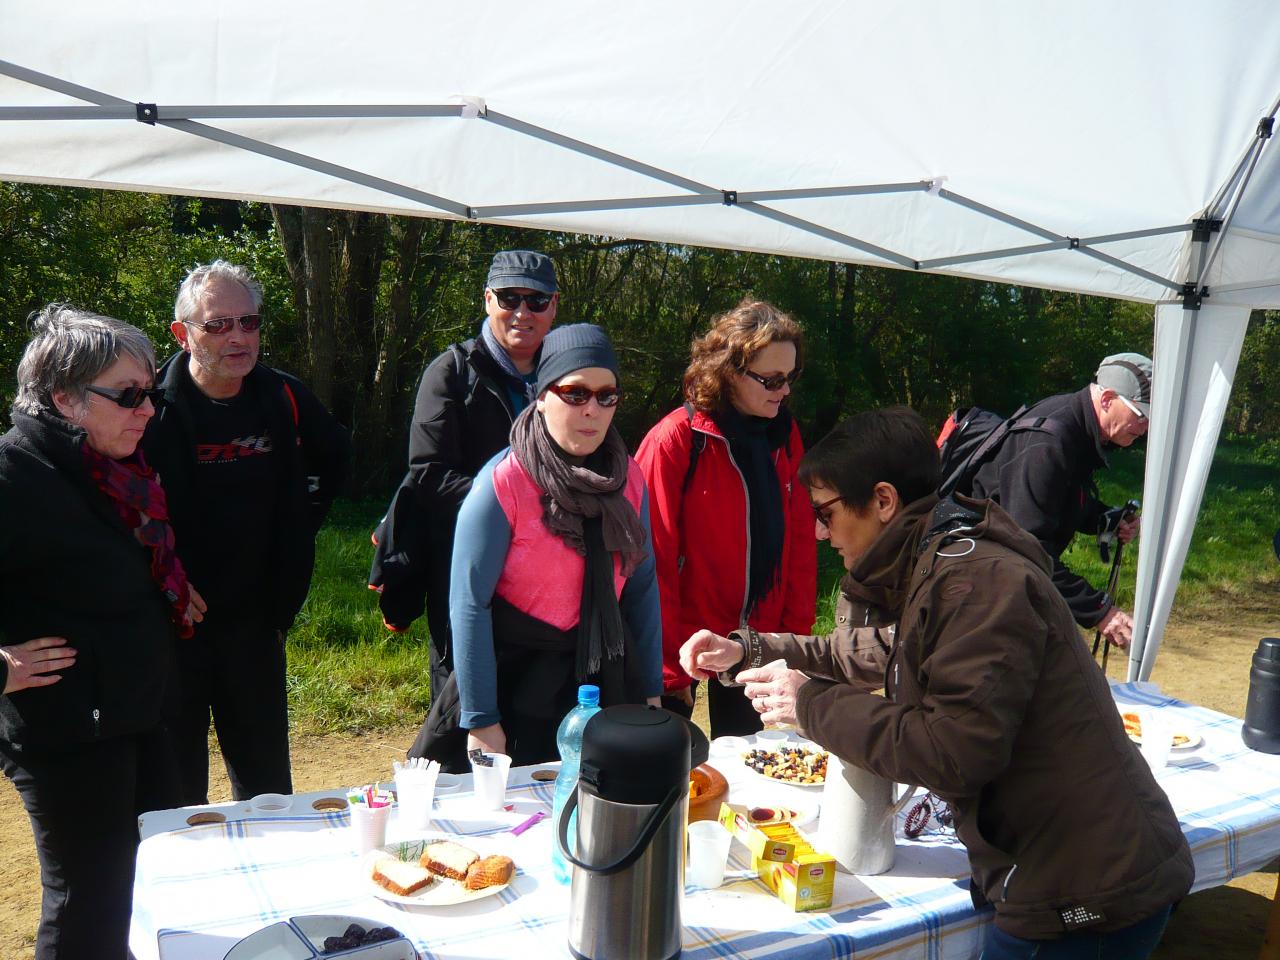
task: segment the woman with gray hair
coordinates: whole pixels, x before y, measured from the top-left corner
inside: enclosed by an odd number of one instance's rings
[[[22,799],[32,823],[43,883],[42,915],[36,943],[36,960],[126,958],[137,838],[136,817],[143,811],[177,805],[177,782],[164,724],[171,688],[174,634],[189,636],[204,607],[177,559],[163,490],[137,449],[157,399],[153,348],[144,333],[124,322],[53,303],[32,318],[33,334],[19,365],[12,429],[0,439],[0,762]]]

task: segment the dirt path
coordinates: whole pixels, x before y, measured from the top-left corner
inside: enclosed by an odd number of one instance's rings
[[[1246,620],[1174,624],[1169,630],[1153,678],[1166,693],[1235,716],[1242,716],[1247,693],[1249,662],[1259,637],[1276,632],[1276,619],[1251,610]],[[1254,960],[1258,954],[1261,936],[1277,884],[1276,864],[1243,878],[1228,885],[1189,896],[1176,913],[1156,957],[1162,960]],[[0,788],[0,888],[6,892],[0,907],[0,960],[32,960],[34,932],[39,918],[39,877],[29,823],[15,791],[7,781]],[[342,735],[297,739],[292,746],[295,788],[300,792],[385,778],[393,757],[400,756],[416,731],[416,725],[362,736]],[[229,799],[229,788],[217,763],[209,796]],[[1125,668],[1121,657],[1112,659],[1110,675],[1121,679]]]

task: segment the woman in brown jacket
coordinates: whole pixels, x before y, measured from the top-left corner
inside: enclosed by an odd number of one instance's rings
[[[829,539],[846,566],[835,634],[823,638],[780,634],[696,634],[682,647],[681,663],[693,677],[738,681],[766,722],[794,722],[842,759],[893,781],[923,785],[954,805],[957,833],[969,852],[975,905],[993,904],[997,918],[983,958],[1146,957],[1158,942],[1173,903],[1186,894],[1194,877],[1190,852],[1167,798],[1126,734],[1107,686],[1079,636],[1070,612],[1049,578],[1050,560],[1037,543],[992,502],[936,498],[937,453],[923,420],[906,407],[862,413],[838,427],[807,454],[799,472],[813,501],[818,539]],[[851,624],[889,627],[879,641]],[[788,666],[760,666],[782,657]],[[885,697],[869,692],[883,684]]]

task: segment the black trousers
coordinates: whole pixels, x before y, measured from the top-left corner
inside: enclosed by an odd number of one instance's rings
[[[68,751],[41,755],[18,754],[0,743],[0,764],[20,795],[32,823],[43,888],[41,919],[35,949],[35,960],[126,960],[138,834],[137,816],[146,811],[178,806],[177,776],[168,736],[160,726],[148,732],[80,745]]]
[[[181,782],[183,806],[208,803],[208,735],[211,716],[236,801],[266,792],[292,794],[288,737],[285,642],[283,633],[261,622],[200,623],[193,638],[179,642],[180,704],[177,718],[171,725]]]
[[[714,680],[703,684],[693,680],[690,689],[696,699],[698,686],[703,686],[709,699],[709,718],[712,738],[724,736],[753,736],[762,729],[763,725],[751,702],[746,698],[741,687],[726,687],[718,681]],[[675,697],[663,695],[662,706],[688,719],[692,716],[693,708]]]

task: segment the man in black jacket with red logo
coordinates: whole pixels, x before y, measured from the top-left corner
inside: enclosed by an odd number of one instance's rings
[[[217,261],[193,270],[180,287],[171,329],[182,349],[158,370],[158,386],[164,390],[164,402],[144,437],[144,449],[167,493],[180,558],[209,609],[193,638],[179,645],[181,708],[172,728],[185,805],[207,803],[208,763],[207,739],[211,712],[236,800],[266,792],[291,793],[284,638],[307,597],[314,564],[315,536],[347,472],[350,459],[350,434],[297,378],[258,363],[262,288],[243,267]]]
[[[377,548],[369,585],[378,591],[383,618],[390,629],[404,631],[425,609],[430,634],[431,692],[441,691],[452,668],[449,653],[449,592],[451,556],[457,512],[481,466],[509,444],[509,432],[514,419],[530,402],[540,347],[556,316],[559,297],[555,267],[550,258],[533,250],[499,251],[493,258],[483,294],[486,316],[476,337],[450,347],[429,363],[419,385],[408,445],[408,472],[375,536]]]
[[[1098,497],[1092,474],[1108,465],[1107,447],[1128,447],[1148,431],[1150,412],[1152,362],[1137,353],[1123,353],[1104,358],[1092,384],[1076,392],[1048,397],[1027,410],[1022,419],[1044,417],[1055,422],[1055,429],[1011,431],[995,453],[975,474],[971,489],[956,491],[998,503],[1022,528],[1035,536],[1053,560],[1052,580],[1080,626],[1095,630],[1124,649],[1132,638],[1132,619],[1105,591],[1094,588],[1059,559],[1077,533],[1099,534],[1110,510]],[[1120,521],[1116,533],[1121,542],[1127,542],[1139,532],[1139,518]]]

